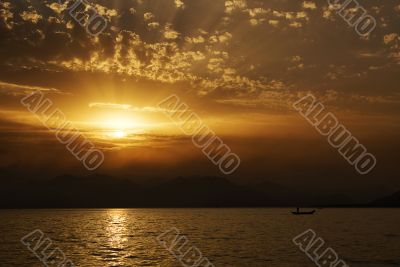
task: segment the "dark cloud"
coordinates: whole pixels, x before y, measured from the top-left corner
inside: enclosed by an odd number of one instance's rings
[[[93,7],[108,21],[107,29],[96,37],[91,36],[68,14],[67,7],[51,0],[7,0],[0,3],[0,154],[1,168],[16,171],[22,176],[31,173],[39,176],[44,166],[49,166],[46,172],[49,176],[65,171],[82,172],[83,167],[42,127],[33,126],[31,115],[19,103],[21,96],[37,89],[51,93],[52,100],[74,120],[89,117],[96,108],[89,108],[90,103],[98,107],[123,107],[128,104],[127,110],[138,112],[153,107],[168,94],[175,93],[184,98],[202,117],[219,119],[217,129],[227,135],[227,141],[241,157],[243,164],[234,179],[244,179],[248,176],[259,179],[270,178],[293,184],[305,183],[319,188],[353,186],[361,180],[346,162],[313,132],[303,129],[309,126],[304,119],[289,120],[285,117],[295,114],[291,104],[304,94],[312,93],[342,120],[378,157],[378,167],[371,175],[371,180],[362,190],[372,190],[380,179],[382,188],[389,190],[388,184],[394,184],[398,172],[395,166],[400,105],[398,79],[400,72],[400,6],[397,0],[370,0],[360,3],[377,20],[377,28],[367,37],[362,37],[328,6],[327,1],[257,0],[92,0]],[[216,174],[217,169],[184,138],[145,133],[127,136],[124,144],[96,138],[95,143],[107,152],[107,160],[102,171],[122,175],[135,173],[134,178],[169,175]],[[238,130],[247,134],[245,141],[236,137]],[[319,177],[332,177],[327,184]],[[137,99],[144,100],[141,106],[134,104]],[[140,138],[148,141],[141,146]],[[349,185],[350,178],[357,180]],[[92,128],[84,133],[90,135]]]
[[[335,91],[339,93],[373,97],[398,97],[395,79],[399,74],[397,38],[391,38],[398,28],[398,3],[391,0],[383,3],[373,0],[362,3],[363,7],[378,20],[377,27],[368,38],[360,38],[352,28],[324,2],[262,1],[229,0],[223,1],[170,1],[91,1],[96,10],[108,20],[107,30],[97,38],[89,36],[82,27],[71,18],[65,7],[52,1],[7,1],[1,4],[0,32],[2,37],[0,56],[3,69],[17,69],[38,68],[44,71],[79,72],[93,71],[111,75],[115,74],[166,83],[187,82],[196,94],[203,96],[211,94],[213,99],[226,100],[238,99],[238,103],[263,98],[266,103],[285,100],[285,95],[294,91],[314,90],[318,92]],[[275,95],[281,95],[280,99],[275,99]],[[267,93],[274,90],[274,95]]]

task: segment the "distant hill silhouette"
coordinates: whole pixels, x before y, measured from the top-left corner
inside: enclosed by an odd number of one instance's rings
[[[239,185],[221,177],[180,177],[161,183],[149,185],[137,184],[129,180],[125,180],[105,175],[95,175],[84,177],[79,177],[71,175],[62,175],[49,180],[33,181],[0,178],[0,208],[99,208],[172,207],[239,207],[298,206],[350,206],[355,204],[347,196],[341,195],[326,195],[316,192],[310,193],[272,183],[267,183],[247,185]],[[395,195],[391,201],[382,203],[398,203],[399,195]]]
[[[351,198],[343,194],[325,194],[322,192],[305,190],[301,188],[297,188],[284,186],[277,184],[269,182],[265,183],[266,182],[252,185],[252,187],[256,188],[260,190],[269,196],[277,205],[282,206],[332,206],[343,205],[353,205],[356,203]]]
[[[63,175],[50,180],[20,183],[13,181],[2,181],[0,192],[0,208],[74,208],[80,207],[84,208],[131,207],[221,207],[262,206],[269,205],[270,201],[265,194],[255,189],[241,187],[225,179],[217,177],[179,178],[159,184],[150,186],[139,185],[127,180],[123,180],[103,175],[94,175],[86,177],[77,177],[70,175]]]
[[[400,191],[385,197],[383,197],[374,201],[370,203],[371,206],[382,207],[400,207]]]

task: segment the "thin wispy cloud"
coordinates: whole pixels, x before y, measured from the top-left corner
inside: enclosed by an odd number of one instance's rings
[[[95,102],[93,103],[89,103],[88,107],[92,108],[109,109],[124,110],[138,112],[164,112],[165,110],[164,108],[154,107],[149,106],[141,107],[133,107],[132,105],[126,104],[106,103]]]
[[[39,91],[46,93],[53,93],[60,94],[64,93],[55,88],[51,88],[36,86],[17,84],[4,82],[0,81],[0,94],[4,94],[8,95],[19,96],[31,94],[32,92]]]

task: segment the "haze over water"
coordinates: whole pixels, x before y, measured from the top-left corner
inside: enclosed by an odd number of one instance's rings
[[[173,256],[158,243],[156,237],[174,226],[216,266],[241,266],[300,267],[317,266],[293,244],[292,239],[308,229],[312,229],[326,242],[324,247],[332,247],[349,266],[371,267],[398,266],[400,262],[400,235],[399,231],[400,213],[399,209],[319,209],[314,216],[292,216],[289,209],[281,208],[258,209],[119,209],[71,210],[1,210],[0,230],[2,234],[0,238],[0,250],[1,266],[44,266],[20,241],[21,238],[36,229],[42,230],[46,236],[53,240],[55,246],[59,248],[78,266],[180,266]]]

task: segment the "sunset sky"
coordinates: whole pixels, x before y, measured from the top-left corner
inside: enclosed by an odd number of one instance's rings
[[[160,109],[157,104],[171,94],[179,96],[241,159],[241,166],[228,178],[242,183],[271,182],[295,187],[302,186],[332,193],[345,193],[357,197],[376,196],[400,189],[398,164],[400,113],[400,2],[393,0],[362,1],[362,5],[377,21],[377,28],[368,37],[360,37],[325,1],[257,0],[107,0],[89,1],[108,22],[106,30],[96,37],[90,35],[66,12],[66,6],[50,0],[7,0],[0,2],[0,169],[2,177],[31,177],[37,179],[68,173],[87,174],[86,170],[20,101],[25,96],[37,90],[44,92],[75,127],[105,153],[105,162],[96,172],[134,179],[143,182],[179,176],[223,175]],[[368,175],[359,175],[291,105],[310,92],[330,110],[377,159],[377,167]]]

